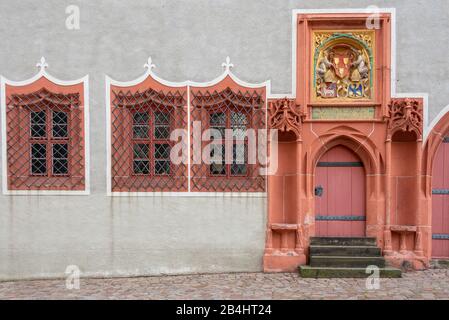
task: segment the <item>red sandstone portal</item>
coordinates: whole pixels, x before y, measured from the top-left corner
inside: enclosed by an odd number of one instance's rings
[[[268,217],[264,266],[264,271],[295,271],[299,265],[307,262],[309,237],[318,235],[339,236],[364,236],[375,237],[387,260],[397,267],[407,260],[416,268],[427,267],[431,252],[430,212],[431,208],[430,175],[431,161],[422,161],[423,156],[429,156],[438,146],[438,141],[431,140],[424,153],[422,146],[423,99],[392,98],[390,93],[391,65],[391,14],[381,13],[379,17],[379,29],[366,29],[367,14],[298,14],[297,19],[297,83],[295,99],[269,99],[268,127],[279,130],[279,167],[276,173],[268,177]],[[324,196],[317,198],[316,194],[322,186]],[[323,162],[336,162],[333,167]]]

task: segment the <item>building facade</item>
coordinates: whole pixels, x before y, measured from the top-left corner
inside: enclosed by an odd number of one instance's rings
[[[391,265],[427,269],[431,259],[449,259],[449,182],[446,146],[449,139],[449,118],[446,97],[449,67],[442,57],[448,48],[449,28],[443,18],[447,3],[439,0],[432,9],[410,2],[381,3],[356,9],[350,0],[337,8],[327,3],[298,1],[293,7],[278,3],[212,4],[208,2],[143,1],[127,6],[117,0],[107,8],[83,1],[79,5],[80,26],[74,30],[64,26],[67,4],[38,8],[2,3],[0,25],[9,46],[0,53],[1,74],[2,182],[0,233],[0,279],[54,277],[64,275],[68,266],[77,265],[84,276],[145,275],[176,273],[246,271],[291,272],[307,262],[309,238],[314,236],[373,237]],[[19,22],[38,14],[33,31]],[[259,156],[260,149],[269,153],[268,162]],[[39,57],[37,74],[32,75],[33,65]],[[191,11],[184,21],[178,16]],[[436,28],[431,21],[441,21]]]

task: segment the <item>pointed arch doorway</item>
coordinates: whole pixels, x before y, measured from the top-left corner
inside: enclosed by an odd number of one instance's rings
[[[339,145],[330,149],[321,157],[316,166],[315,173],[315,235],[323,237],[364,237],[366,234],[366,176],[363,163],[356,154],[344,146]]]

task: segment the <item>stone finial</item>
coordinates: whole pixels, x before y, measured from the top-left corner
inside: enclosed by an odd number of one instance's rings
[[[229,56],[227,56],[225,62],[222,63],[222,67],[224,68],[226,72],[229,72],[232,67],[233,69],[234,65],[235,64],[232,64]]]
[[[152,63],[152,59],[151,56],[150,56],[147,61],[148,62],[144,64],[144,68],[145,68],[149,69],[147,70],[150,71],[154,68],[156,68],[155,64]]]
[[[48,66],[48,63],[47,63],[45,58],[42,56],[40,60],[41,61],[36,64],[36,68],[37,66],[41,72],[45,70],[45,68],[49,67]]]

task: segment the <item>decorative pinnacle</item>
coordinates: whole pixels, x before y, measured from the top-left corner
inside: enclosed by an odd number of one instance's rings
[[[147,61],[148,62],[144,64],[144,68],[145,68],[149,69],[147,70],[150,71],[154,68],[156,68],[155,64],[152,63],[152,59],[151,56],[150,56]]]
[[[222,63],[222,67],[226,70],[224,71],[230,71],[230,69],[234,67],[234,63],[233,65],[230,61],[230,57],[228,56],[227,56],[225,61],[226,62]]]
[[[37,63],[36,66],[37,67],[41,70],[39,71],[44,71],[44,69],[48,67],[48,64],[43,56],[42,56],[40,60],[41,61]]]

